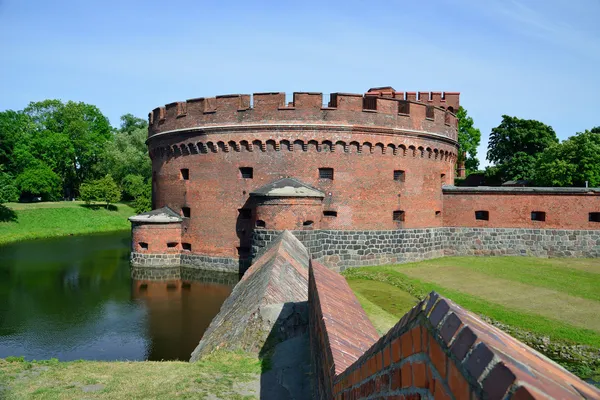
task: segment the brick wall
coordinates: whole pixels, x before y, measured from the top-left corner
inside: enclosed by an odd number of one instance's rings
[[[515,228],[549,229],[600,230],[600,222],[590,221],[590,212],[600,212],[600,191],[593,189],[586,191],[582,188],[459,188],[444,188],[443,203],[443,225],[449,227]],[[532,211],[545,212],[545,221],[536,221],[531,218]],[[478,220],[475,216],[475,211],[487,211],[489,220]]]
[[[411,103],[409,114],[399,114],[397,98],[376,98],[377,109],[363,111],[363,96],[340,94],[335,97],[336,107],[321,108],[322,95],[313,93],[295,93],[292,107],[285,104],[281,93],[255,95],[252,109],[248,96],[222,96],[211,99],[197,99],[182,103],[173,103],[151,113],[148,144],[153,166],[153,208],[168,206],[179,213],[183,206],[191,209],[191,215],[182,222],[182,241],[192,244],[193,252],[225,257],[245,256],[257,216],[254,209],[252,219],[240,218],[239,209],[254,208],[249,192],[283,177],[293,177],[326,193],[319,211],[306,206],[289,208],[290,213],[299,212],[293,221],[311,216],[315,225],[323,229],[384,229],[434,227],[442,225],[442,183],[453,183],[456,155],[456,118],[441,108],[441,99],[434,100],[434,119],[426,118],[425,107],[431,103]],[[288,218],[277,218],[263,207],[263,211],[272,221],[271,229],[287,229]],[[318,168],[334,168],[334,180],[319,179]],[[253,167],[253,178],[242,178],[240,168]],[[404,211],[404,222],[398,222],[393,219],[393,211]],[[394,180],[394,170],[405,171],[402,179]],[[324,216],[322,211],[336,211],[337,217]],[[187,180],[182,170],[190,172]]]
[[[433,293],[419,303],[379,340],[352,292],[342,277],[316,262],[311,262],[309,279],[309,322],[318,398],[323,399],[503,399],[535,399],[550,398],[573,399],[600,399],[600,392],[582,381],[542,355],[448,300]]]

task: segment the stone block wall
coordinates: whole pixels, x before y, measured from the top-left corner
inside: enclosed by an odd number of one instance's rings
[[[457,228],[444,228],[444,249],[445,255],[459,255],[463,256],[470,255],[516,255],[546,257],[600,257],[600,230],[569,230],[547,229],[497,228]]]
[[[542,355],[452,302],[433,293],[419,303],[379,340],[352,292],[342,277],[316,262],[311,262],[309,274],[309,323],[318,398],[323,399],[529,399],[555,398],[566,399],[600,399],[600,392]]]
[[[319,230],[291,231],[305,245],[313,259],[319,261],[331,269],[342,270],[353,267],[411,262],[445,256],[491,255],[502,255],[550,257],[600,257],[600,230],[571,230],[504,228],[450,228],[406,229],[383,231],[353,231]],[[255,259],[271,241],[279,235],[280,231],[259,229],[253,232],[252,258]]]
[[[315,230],[297,231],[291,231],[306,247],[313,259],[321,262],[330,268],[341,270],[351,267],[409,262],[444,256],[443,238],[444,232],[441,228],[430,228],[428,229],[407,229],[380,231]],[[255,259],[272,240],[282,232],[271,230],[255,230],[253,234],[252,259]]]

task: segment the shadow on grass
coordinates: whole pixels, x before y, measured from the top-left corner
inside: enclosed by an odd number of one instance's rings
[[[117,211],[118,207],[115,205],[111,204],[107,206],[106,204],[102,204],[93,203],[89,204],[80,204],[80,206],[86,208],[94,210],[105,209],[111,211]]]
[[[5,206],[0,204],[0,222],[16,222],[18,218],[17,219],[17,215],[14,210],[11,209]]]

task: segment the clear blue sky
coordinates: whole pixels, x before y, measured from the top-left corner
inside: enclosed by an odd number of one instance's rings
[[[150,109],[176,100],[221,94],[278,91],[365,92],[369,87],[389,85],[404,91],[461,91],[461,101],[484,135],[478,156],[484,164],[488,133],[500,122],[502,114],[540,120],[554,127],[562,140],[578,131],[600,125],[600,0],[449,0],[427,1],[407,0],[365,1],[162,1],[0,0],[0,109],[23,109],[29,102],[52,98],[81,101],[97,105],[115,126],[121,114],[132,113],[145,119]]]

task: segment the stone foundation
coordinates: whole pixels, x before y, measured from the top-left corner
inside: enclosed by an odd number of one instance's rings
[[[564,230],[542,229],[504,228],[441,228],[445,230],[444,240],[445,255],[487,255],[514,255],[545,257],[600,257],[600,230]]]
[[[247,269],[248,261],[222,257],[214,257],[200,254],[186,253],[154,254],[136,252],[132,252],[130,256],[130,260],[132,267],[142,267],[150,269],[162,269],[177,266],[186,266],[192,268],[203,270],[238,274],[243,272]],[[156,271],[156,275],[161,274]]]
[[[412,262],[446,256],[470,256],[474,255],[495,256],[577,257],[600,257],[600,230],[562,230],[550,229],[441,227],[443,228],[407,229],[379,231],[321,230],[307,230],[291,231],[308,250],[312,258],[332,269],[342,271],[347,268],[354,267]],[[244,273],[251,261],[189,253],[153,254],[131,252],[131,262],[134,267],[149,268],[148,272],[140,273],[144,279],[157,279],[172,273],[161,269],[183,266],[204,270],[231,273]],[[283,231],[259,229],[253,232],[252,243],[252,260],[256,260],[276,237]]]
[[[441,228],[391,230],[385,231],[337,231],[331,230],[291,231],[306,247],[313,258],[330,268],[342,271],[346,268],[352,267],[412,262],[445,256],[494,255],[532,256],[543,257],[600,257],[600,230],[570,230],[503,228],[462,228],[445,227]],[[254,260],[274,238],[279,235],[281,231],[269,230],[256,230],[253,234],[252,256]]]

